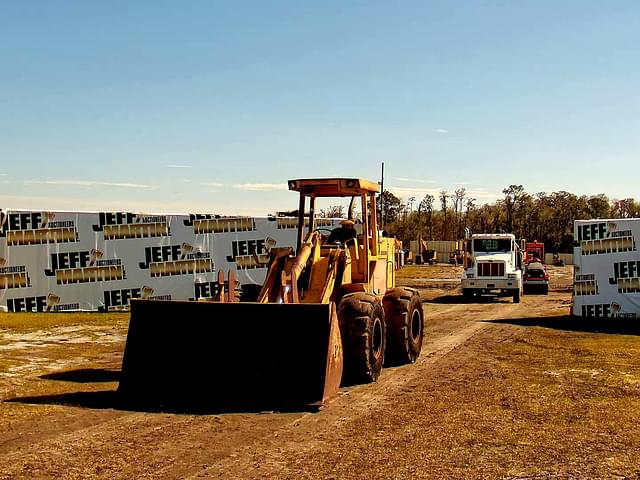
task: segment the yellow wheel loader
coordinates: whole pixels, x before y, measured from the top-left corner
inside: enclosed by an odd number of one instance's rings
[[[422,348],[424,319],[419,293],[411,288],[395,288],[394,239],[379,234],[376,218],[376,183],[360,179],[333,178],[289,180],[289,189],[299,193],[297,248],[275,248],[271,250],[266,277],[255,301],[236,302],[231,291],[221,294],[216,302],[135,300],[131,301],[131,316],[118,391],[125,402],[158,406],[185,405],[189,406],[242,405],[255,401],[261,404],[321,404],[335,395],[341,385],[376,381],[384,363],[396,365],[415,362]],[[335,229],[316,228],[316,200],[320,197],[351,197],[348,219]],[[355,225],[353,209],[356,200],[360,203],[361,218]],[[220,288],[225,280],[219,272]]]

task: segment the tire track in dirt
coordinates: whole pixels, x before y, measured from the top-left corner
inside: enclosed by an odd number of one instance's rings
[[[177,464],[195,466],[202,465],[202,455],[213,459],[233,454],[233,447],[244,443],[247,433],[242,425],[250,426],[252,436],[271,433],[289,418],[285,415],[234,414],[220,416],[130,412],[112,412],[111,418],[92,419],[96,423],[69,431],[60,425],[61,431],[43,440],[23,444],[0,456],[0,478],[22,478],[26,476],[38,478],[162,478],[161,472]]]
[[[376,414],[390,399],[413,389],[434,363],[441,361],[450,353],[490,324],[479,321],[521,316],[522,304],[494,303],[474,307],[475,313],[469,315],[469,305],[427,305],[428,317],[449,318],[439,325],[439,334],[431,335],[428,327],[423,354],[415,365],[384,369],[378,383],[342,389],[338,397],[318,413],[231,414],[203,416],[110,411],[97,415],[87,415],[86,425],[60,426],[59,432],[49,431],[47,437],[27,444],[5,445],[0,456],[0,478],[44,477],[75,478],[194,478],[201,476],[224,478],[243,478],[286,477],[288,459],[308,454],[331,437],[332,432],[349,431],[363,419]]]
[[[324,443],[331,432],[349,431],[348,425],[357,425],[361,419],[370,417],[383,408],[390,397],[395,397],[413,389],[433,364],[443,360],[448,354],[468,341],[481,330],[493,326],[483,321],[520,316],[526,311],[526,306],[518,304],[491,303],[481,309],[481,313],[469,319],[465,325],[440,337],[427,340],[426,348],[429,353],[421,356],[416,364],[384,369],[379,381],[374,384],[362,385],[342,390],[340,395],[319,413],[303,415],[273,433],[239,449],[233,457],[227,457],[186,478],[210,477],[225,478],[235,477],[247,479],[271,477],[278,478],[295,478],[299,473],[287,471],[289,459],[306,455]],[[454,314],[467,315],[468,305],[459,304],[452,307],[448,306],[438,313]],[[500,334],[508,334],[509,328],[499,328]]]

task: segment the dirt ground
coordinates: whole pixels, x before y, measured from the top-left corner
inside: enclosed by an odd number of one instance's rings
[[[509,298],[487,298],[464,304],[459,290],[460,267],[445,265],[409,265],[398,273],[398,283],[420,289],[426,316],[426,342],[417,364],[384,369],[378,383],[341,389],[339,396],[319,411],[180,413],[132,411],[119,408],[115,396],[127,325],[127,315],[49,316],[44,320],[24,315],[0,314],[0,478],[123,478],[354,479],[455,478],[640,478],[640,329],[634,325],[583,321],[570,317],[572,267],[550,267],[551,287],[550,295],[526,295],[518,305]]]

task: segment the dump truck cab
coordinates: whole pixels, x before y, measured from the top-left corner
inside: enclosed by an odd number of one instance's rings
[[[469,260],[466,264],[462,280],[462,294],[467,298],[484,294],[489,294],[505,296],[512,296],[515,303],[519,303],[523,288],[522,283],[522,251],[513,234],[499,234],[474,234],[467,243],[468,247],[467,255]]]

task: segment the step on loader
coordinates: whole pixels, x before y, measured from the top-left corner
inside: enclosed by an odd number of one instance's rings
[[[416,362],[423,343],[424,314],[419,294],[415,289],[395,287],[395,239],[381,236],[376,220],[378,183],[351,178],[289,180],[289,189],[299,193],[297,248],[272,248],[264,282],[253,301],[236,301],[230,287],[213,302],[132,300],[130,320],[118,392],[124,402],[159,407],[183,406],[202,407],[242,404],[255,401],[263,405],[320,405],[336,395],[340,386],[376,381],[384,364],[397,365]],[[321,197],[350,198],[348,218],[337,228],[316,227],[316,199]],[[356,223],[353,207],[357,200],[360,204],[360,217]],[[221,288],[225,280],[220,271],[219,281]]]

